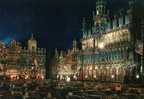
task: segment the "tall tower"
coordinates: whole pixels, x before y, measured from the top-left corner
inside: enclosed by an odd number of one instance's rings
[[[100,34],[104,32],[107,21],[107,20],[106,16],[107,18],[106,13],[106,1],[104,0],[97,0],[96,5],[96,15],[93,11],[94,28],[93,30],[95,30],[94,33],[99,34],[100,32]]]
[[[28,43],[28,50],[32,51],[36,51],[37,47],[37,42],[32,33],[30,40],[29,38]]]
[[[106,11],[106,1],[104,0],[97,0],[96,5],[96,15],[98,16],[102,16],[106,13],[105,9]]]

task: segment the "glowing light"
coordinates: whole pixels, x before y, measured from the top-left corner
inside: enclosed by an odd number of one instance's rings
[[[88,78],[87,74],[86,76],[85,74],[85,78]]]
[[[57,75],[57,78],[59,78],[59,75]]]
[[[75,74],[73,77],[76,81],[77,79],[76,75]]]
[[[60,80],[64,79],[63,78],[63,75],[60,75]]]
[[[34,69],[33,65],[32,68],[33,69]]]
[[[42,81],[44,78],[44,76],[42,74],[41,77]]]
[[[97,65],[95,68],[96,69],[98,69]]]
[[[138,80],[140,78],[139,74],[137,74],[136,77]]]
[[[113,75],[111,75],[112,80],[115,76]]]
[[[88,69],[91,70],[93,69],[92,66]]]
[[[102,42],[100,43],[99,43],[98,47],[101,49],[103,49],[105,46],[103,42]]]
[[[69,92],[68,95],[71,96],[74,94],[71,92]]]
[[[67,77],[66,80],[68,82],[70,82],[71,78],[70,80],[70,77]]]
[[[109,69],[109,67],[105,67],[108,69]]]
[[[25,79],[28,79],[30,77],[27,75],[26,74]]]
[[[96,13],[97,11],[97,15],[99,15],[99,11],[97,9]]]

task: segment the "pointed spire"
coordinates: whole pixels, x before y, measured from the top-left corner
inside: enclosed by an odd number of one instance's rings
[[[31,39],[34,39],[34,34],[32,32],[31,36]]]
[[[58,57],[58,51],[56,47],[55,52],[55,56]]]
[[[77,47],[77,42],[74,38],[73,43],[73,50],[76,51]]]
[[[32,34],[32,38],[34,38],[33,32]]]
[[[60,52],[60,57],[63,58],[63,51]]]

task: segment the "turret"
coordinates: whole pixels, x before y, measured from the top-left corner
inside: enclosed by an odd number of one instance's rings
[[[83,18],[82,27],[83,37],[87,36],[86,35],[86,23],[85,18]]]
[[[115,15],[112,23],[113,29],[117,28],[117,17]]]
[[[36,51],[37,49],[37,42],[32,33],[30,40],[29,38],[28,43],[28,50],[31,51]]]
[[[96,5],[96,15],[94,11],[93,13],[93,16],[94,26],[93,30],[96,30],[94,32],[95,34],[99,34],[104,33],[104,32],[106,28],[107,21],[107,17],[106,14],[107,16],[106,9],[106,1],[104,0],[97,0]]]
[[[73,51],[76,52],[77,48],[77,41],[75,40],[73,40]]]
[[[55,50],[55,57],[58,58],[59,56],[59,54],[57,48]]]

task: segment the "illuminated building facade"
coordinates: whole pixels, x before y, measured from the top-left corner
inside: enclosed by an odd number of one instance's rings
[[[1,68],[2,66],[1,72],[3,71],[6,76],[11,78],[14,79],[18,79],[22,78],[27,79],[33,79],[37,78],[42,79],[45,77],[45,71],[46,53],[46,49],[41,48],[37,48],[37,43],[36,39],[32,36],[28,41],[28,48],[22,48],[20,44],[14,40],[8,45],[5,45],[5,44],[1,42],[0,45],[0,52],[1,50],[0,57],[0,62]]]
[[[83,36],[81,40],[82,46],[82,50],[77,53],[77,67],[79,71],[76,75],[78,75],[79,80],[101,81],[108,82],[124,82],[126,76],[128,78],[127,79],[131,80],[136,77],[138,79],[141,73],[142,75],[144,71],[143,67],[142,58],[139,65],[138,59],[135,54],[137,54],[135,51],[136,39],[135,35],[137,31],[135,30],[134,32],[134,24],[135,16],[133,15],[133,11],[135,2],[131,2],[130,4],[130,8],[128,10],[125,14],[121,13],[119,15],[111,17],[106,13],[106,0],[97,0],[96,5],[96,14],[94,11],[92,21],[90,25],[88,25],[84,17],[82,27]],[[143,56],[143,46],[141,46],[141,50],[142,52],[138,55],[141,57]],[[142,39],[143,38],[139,39],[142,44]],[[141,68],[142,73],[141,71],[137,68]],[[141,34],[143,34],[142,31]],[[90,28],[87,27],[89,26]]]
[[[53,73],[53,76],[56,77],[57,80],[68,81],[76,79],[75,73],[76,75],[76,69],[77,63],[75,55],[77,51],[78,52],[76,40],[74,40],[73,43],[73,48],[69,50],[66,52],[61,51],[60,54],[56,49],[55,52],[55,60],[57,60],[57,64],[56,62],[55,66],[53,66],[53,71],[52,69]]]

